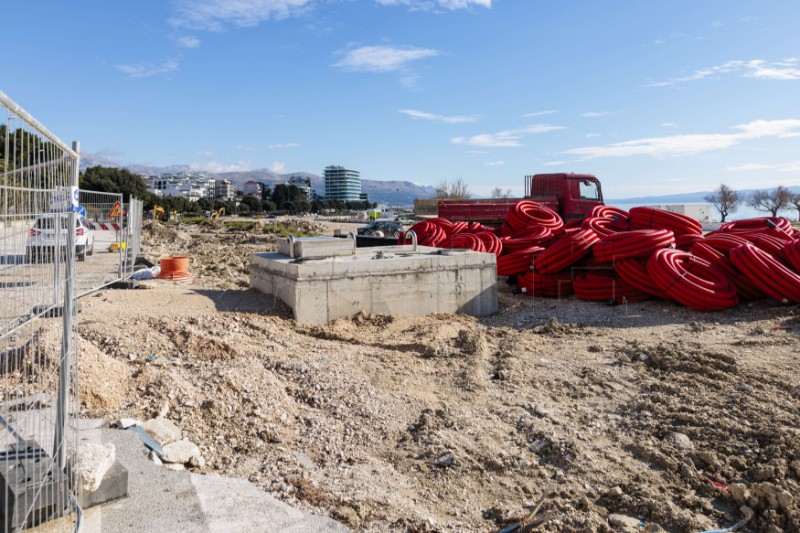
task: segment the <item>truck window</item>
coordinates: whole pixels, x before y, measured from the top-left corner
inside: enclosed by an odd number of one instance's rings
[[[579,182],[579,198],[585,200],[599,200],[599,190],[597,182],[586,180]]]

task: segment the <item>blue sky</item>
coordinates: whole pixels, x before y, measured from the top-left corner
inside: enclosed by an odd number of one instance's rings
[[[268,168],[280,172],[306,171],[320,174],[326,165],[337,164],[360,170],[363,178],[406,180],[428,185],[460,176],[480,195],[498,186],[521,194],[524,174],[568,171],[593,173],[601,178],[607,198],[710,190],[723,182],[740,189],[800,184],[800,1],[594,1],[548,2],[536,0],[186,0],[122,2],[84,1],[17,2],[5,10],[15,22],[4,26],[3,90],[65,141],[81,140],[83,150],[121,162],[160,165],[183,164],[214,171]]]

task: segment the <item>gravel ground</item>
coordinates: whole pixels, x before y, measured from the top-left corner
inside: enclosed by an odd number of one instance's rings
[[[150,418],[168,405],[168,416],[203,450],[206,471],[247,478],[288,503],[330,516],[362,531],[495,531],[526,518],[524,530],[551,531],[696,531],[726,527],[752,515],[739,531],[800,531],[800,392],[797,309],[766,300],[718,313],[701,314],[666,302],[652,301],[615,307],[572,299],[549,300],[514,294],[500,282],[501,312],[485,318],[451,315],[424,317],[358,315],[319,327],[297,326],[286,306],[247,288],[249,253],[273,249],[277,236],[258,226],[232,228],[217,224],[168,226],[148,224],[144,229],[145,253],[153,260],[166,255],[190,255],[193,280],[187,284],[155,280],[136,291],[104,291],[84,298],[80,318],[83,408],[86,416]],[[294,223],[303,232],[326,232],[330,229],[306,221]]]

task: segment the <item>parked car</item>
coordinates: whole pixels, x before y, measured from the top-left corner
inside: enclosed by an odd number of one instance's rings
[[[34,262],[41,259],[54,256],[56,242],[55,221],[54,215],[46,215],[38,218],[28,233],[26,249],[26,258],[28,262]],[[75,253],[78,261],[84,261],[87,255],[93,255],[94,237],[90,224],[84,216],[77,216],[75,232]],[[59,216],[61,229],[59,236],[59,243],[62,253],[66,248],[67,235],[66,231],[69,223],[68,215]]]
[[[388,237],[397,238],[403,230],[403,225],[397,222],[380,220],[371,222],[365,226],[357,228],[357,234],[359,235],[381,237]]]

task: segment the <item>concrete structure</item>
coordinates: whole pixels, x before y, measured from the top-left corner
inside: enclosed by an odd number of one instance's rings
[[[711,222],[711,217],[713,213],[712,206],[708,204],[695,203],[693,204],[671,204],[649,205],[648,207],[656,208],[691,217],[702,223],[706,223]]]
[[[423,315],[438,313],[461,313],[477,316],[485,316],[498,312],[498,299],[496,281],[496,255],[465,250],[446,250],[419,246],[415,252],[410,245],[375,248],[360,248],[351,254],[300,260],[276,253],[258,253],[251,256],[250,285],[267,295],[277,297],[293,309],[296,320],[301,324],[320,324],[357,313]],[[318,245],[306,244],[307,253],[316,256],[315,247],[325,246],[324,240],[318,240]]]
[[[229,180],[224,179],[222,180],[216,180],[214,186],[214,198],[220,200],[226,201],[230,201],[234,200],[235,196],[235,185]]]
[[[336,200],[345,202],[350,201],[362,201],[361,184],[360,175],[358,171],[347,169],[341,166],[329,166],[324,169],[325,191],[324,199],[329,200]]]
[[[255,196],[260,199],[262,195],[263,189],[263,185],[253,180],[249,180],[243,184],[243,191],[245,196]]]

